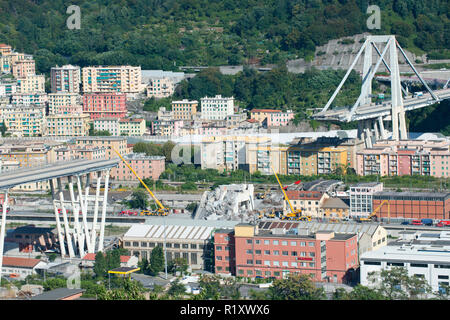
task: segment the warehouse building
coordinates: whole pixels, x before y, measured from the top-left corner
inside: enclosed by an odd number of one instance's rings
[[[378,281],[372,282],[372,278],[377,279],[377,276],[383,269],[388,270],[393,267],[402,267],[406,269],[409,276],[415,276],[424,278],[432,288],[433,292],[439,291],[442,285],[449,285],[450,273],[450,232],[446,231],[438,234],[417,234],[412,238],[401,238],[378,250],[367,252],[360,257],[360,265],[361,285],[373,287],[377,285]],[[373,273],[373,278],[369,275]]]
[[[376,208],[381,205],[383,201],[388,200],[378,209],[377,214],[378,218],[395,220],[414,219],[421,219],[426,218],[435,220],[446,219],[450,219],[450,192],[378,192],[373,194],[373,207]],[[385,204],[389,202],[389,206]]]

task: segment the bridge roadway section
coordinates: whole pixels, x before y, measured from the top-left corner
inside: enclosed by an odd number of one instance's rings
[[[385,102],[385,103],[378,105],[374,103],[357,107],[355,112],[352,117],[352,121],[371,119],[377,118],[381,116],[383,117],[391,115],[391,106],[390,102]],[[427,106],[436,103],[429,92],[423,94],[423,96],[417,97],[410,97],[403,100],[404,107],[405,111],[409,111]],[[324,113],[318,113],[312,117],[317,120],[333,120],[344,121],[351,108],[343,107],[328,110]],[[450,98],[450,88],[439,90],[434,92],[439,98],[438,102]]]
[[[120,161],[119,157],[114,159],[102,160],[78,160],[61,162],[50,164],[44,166],[27,168],[17,170],[9,171],[0,175],[0,190],[7,189],[23,184],[50,180],[56,178],[78,175],[109,169],[117,166]]]

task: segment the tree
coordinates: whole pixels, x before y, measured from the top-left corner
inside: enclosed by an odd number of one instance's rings
[[[198,189],[196,184],[193,182],[187,182],[182,185],[181,186],[181,190],[185,191],[196,190]]]
[[[1,123],[0,126],[0,136],[4,137],[7,130],[7,128],[5,124],[3,123]]]
[[[379,272],[375,272],[369,275],[368,280],[377,286],[377,291],[389,300],[415,300],[425,296],[431,292],[431,288],[424,277],[412,276],[408,276],[407,270],[403,267],[394,267],[389,270],[384,269]]]
[[[342,288],[337,288],[333,295],[333,300],[384,300],[387,298],[381,293],[375,289],[369,288],[360,284],[356,285],[352,291],[348,292]]]
[[[145,300],[144,294],[145,290],[139,282],[131,280],[125,277],[122,281],[122,287],[110,290],[101,291],[98,295],[98,300]]]
[[[180,283],[178,279],[173,282],[172,283],[168,291],[168,294],[173,297],[175,298],[179,298],[183,296],[185,294],[186,290],[186,288],[184,284]]]
[[[286,279],[278,279],[274,281],[272,287],[269,288],[268,292],[268,296],[273,300],[321,300],[326,298],[325,293],[323,288],[317,288],[312,281],[310,276],[305,274],[295,275],[290,274]]]
[[[135,189],[132,194],[131,197],[132,198],[129,202],[131,208],[146,209],[149,205],[147,192],[145,190],[141,189]]]
[[[221,285],[220,290],[221,299],[227,299],[236,300],[240,299],[241,295],[239,290],[241,286],[236,280],[231,278],[226,278],[228,279],[225,279],[223,284]]]
[[[93,269],[97,277],[102,278],[106,277],[107,275],[107,268],[108,266],[107,261],[103,252],[99,251],[96,255]]]
[[[202,275],[199,282],[199,286],[202,288],[203,298],[206,300],[218,300],[220,297],[220,289],[221,287],[219,279],[217,276],[214,276]]]
[[[182,276],[186,272],[188,268],[188,264],[186,259],[184,258],[176,258],[172,260],[171,260],[169,265],[168,268],[169,272],[172,272],[175,276],[178,271],[181,273]]]
[[[166,161],[167,162],[171,162],[171,155],[172,151],[176,144],[175,143],[171,141],[167,141],[167,142],[163,144],[161,148],[162,148],[162,153],[164,157],[165,155]]]
[[[151,274],[154,275],[158,274],[160,272],[164,271],[165,267],[164,257],[163,250],[161,246],[157,246],[151,251],[150,260],[150,265],[149,269]]]
[[[52,290],[58,288],[63,288],[67,287],[67,283],[66,279],[56,278],[52,278],[47,280],[43,283],[44,290],[47,291]]]

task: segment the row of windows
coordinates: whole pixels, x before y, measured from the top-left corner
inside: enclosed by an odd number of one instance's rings
[[[315,262],[299,262],[301,263],[295,262],[290,262],[290,264],[289,265],[289,261],[281,261],[281,266],[286,267],[290,267],[288,266],[295,267],[307,267],[307,266],[311,267],[315,267]],[[269,266],[279,267],[280,265],[280,261],[275,261],[265,260],[264,262],[264,266]],[[254,260],[249,259],[246,261],[247,265],[253,265],[254,263],[253,264]],[[255,260],[255,264],[258,265],[262,265],[262,260]]]
[[[291,246],[297,246],[297,243],[299,243],[299,246],[306,246],[306,242],[288,241],[282,241],[281,240],[281,245],[286,246],[288,246],[288,242]],[[264,245],[271,245],[270,240],[254,240],[256,245],[262,244],[262,241]],[[278,240],[272,240],[272,244],[275,245],[279,245],[280,243],[280,241]],[[308,242],[308,244],[310,247],[314,247],[315,246],[315,242]],[[248,244],[252,244],[253,242],[253,240],[251,239],[247,239],[246,242]]]
[[[264,276],[267,277],[272,277],[270,276],[278,277],[282,274],[281,273],[280,271],[264,271]],[[263,271],[261,270],[255,270],[255,273],[253,273],[253,270],[247,270],[246,274],[249,276],[254,276],[252,275],[261,276],[263,275]],[[244,270],[240,269],[238,271],[238,275],[244,275]],[[316,277],[314,273],[310,273],[311,278],[312,277]],[[290,273],[290,272],[286,270],[287,271],[283,271],[283,275],[285,273]],[[293,272],[293,274],[299,274],[299,272]],[[219,266],[217,269],[219,270]]]
[[[163,243],[159,242],[140,242],[135,241],[131,243],[130,241],[125,241],[123,246],[130,247],[130,246],[137,247],[144,247],[144,248],[148,247],[153,248],[157,246],[163,246]],[[166,247],[169,248],[198,249],[203,249],[205,245],[199,244],[201,245],[194,244],[176,243],[172,243],[168,242],[167,244],[166,242]]]
[[[424,268],[428,268],[428,264],[414,263],[410,263],[410,267],[417,267]],[[381,261],[364,261],[364,265],[381,265]],[[387,262],[387,266],[405,266],[405,263],[395,262]],[[434,268],[441,268],[450,269],[450,265],[448,265],[434,264]]]
[[[303,252],[303,251],[298,253],[297,251],[291,251],[291,256],[296,256],[298,255],[302,257],[306,257],[307,256],[307,252]],[[289,256],[289,251],[281,251],[281,255],[285,256]],[[272,253],[274,255],[280,255],[280,251],[278,250],[273,250]],[[255,255],[260,255],[262,254],[262,250],[255,250]],[[272,251],[268,250],[264,250],[264,255],[270,255]],[[315,257],[315,252],[309,252],[308,255],[310,257]],[[253,250],[249,249],[247,249],[246,252],[248,254],[253,254]]]

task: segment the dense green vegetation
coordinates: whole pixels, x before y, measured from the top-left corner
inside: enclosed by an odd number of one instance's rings
[[[38,71],[46,72],[56,64],[70,63],[82,66],[123,64],[140,65],[145,69],[174,69],[183,65],[233,65],[258,61],[278,64],[288,58],[302,57],[311,58],[316,46],[324,44],[329,40],[369,31],[366,26],[368,1],[364,0],[208,0],[79,0],[75,1],[57,0],[42,0],[38,1],[24,0],[0,0],[0,42],[9,43],[18,49],[36,55]],[[449,43],[448,2],[444,0],[425,2],[418,0],[383,0],[376,3],[381,9],[381,30],[371,30],[381,34],[397,34],[402,45],[410,50],[430,53],[450,47]],[[66,26],[68,5],[79,5],[81,9],[81,30],[69,30]]]
[[[450,136],[450,100],[445,100],[439,104],[430,106],[420,109],[409,112],[407,116],[407,121],[409,124],[409,130],[412,132],[439,132],[447,136]]]
[[[378,176],[374,175],[364,176],[359,176],[353,173],[350,169],[347,174],[343,174],[342,170],[337,170],[334,174],[305,176],[297,175],[279,175],[280,181],[285,185],[299,181],[307,182],[319,179],[334,179],[344,181],[347,185],[359,182],[371,182],[378,181],[383,182],[385,187],[390,188],[408,188],[431,189],[448,189],[450,186],[450,178],[438,178],[430,176],[420,176],[416,175],[412,176]],[[240,183],[246,182],[249,183],[263,183],[278,184],[274,175],[262,175],[259,171],[252,174],[243,170],[239,170],[227,172],[220,172],[214,169],[202,169],[191,164],[177,166],[174,164],[169,164],[165,172],[161,174],[160,179],[169,179],[173,181],[196,182],[207,182],[211,183],[215,186],[223,184]]]

